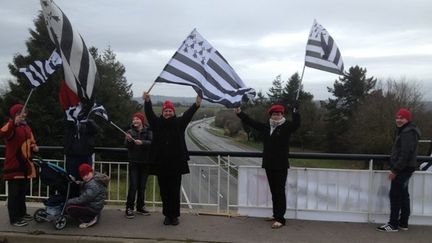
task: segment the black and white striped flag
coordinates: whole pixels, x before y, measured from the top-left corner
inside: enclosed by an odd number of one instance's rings
[[[48,60],[39,61],[35,61],[27,67],[25,68],[21,68],[20,67],[19,72],[23,73],[29,82],[32,87],[35,88],[37,87],[46,81],[52,73],[54,73],[57,69],[62,63],[62,60],[59,54],[55,51],[54,50]]]
[[[230,108],[239,106],[241,102],[255,96],[255,90],[247,87],[233,69],[217,50],[194,29],[189,35],[165,67],[155,82],[164,82],[192,86],[198,94],[202,95],[203,99],[215,103],[220,103]]]
[[[97,77],[97,71],[95,62],[88,50],[87,47],[79,33],[74,29],[66,16],[54,2],[53,0],[40,0],[42,9],[49,34],[51,39],[60,52],[61,57],[63,61],[63,68],[65,77],[65,81],[68,87],[80,98],[81,102],[85,102],[94,99],[94,87]]]
[[[342,75],[344,70],[344,66],[340,52],[333,39],[329,34],[325,28],[324,28],[314,20],[312,28],[310,32],[306,48],[305,62],[305,66],[333,73]]]
[[[89,114],[93,113],[98,116],[102,118],[108,122],[109,122],[109,118],[106,110],[103,105],[99,105],[95,103],[92,108],[90,112],[89,113]]]
[[[75,123],[76,124],[78,124],[80,120],[78,119],[78,115],[79,115],[82,109],[82,107],[80,103],[79,105],[71,107],[70,107],[66,110],[65,111],[66,119]]]

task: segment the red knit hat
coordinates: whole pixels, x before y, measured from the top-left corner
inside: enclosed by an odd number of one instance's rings
[[[79,174],[81,178],[82,178],[87,175],[91,172],[93,172],[93,170],[92,168],[89,164],[85,163],[84,163],[79,166]]]
[[[9,110],[10,115],[13,119],[17,114],[17,113],[21,111],[22,110],[24,106],[21,104],[16,104],[12,106],[11,106]]]
[[[399,116],[406,119],[406,120],[410,121],[412,120],[412,116],[411,112],[407,109],[406,108],[402,108],[396,113],[396,117],[400,117]]]
[[[167,100],[163,103],[162,112],[166,110],[167,109],[172,109],[175,114],[175,108],[172,102],[168,100]]]
[[[141,112],[137,112],[133,114],[132,118],[136,117],[141,120],[142,124],[146,123],[145,122],[145,115]]]
[[[270,115],[275,112],[279,112],[284,113],[284,107],[281,105],[272,105],[268,111],[268,112]]]

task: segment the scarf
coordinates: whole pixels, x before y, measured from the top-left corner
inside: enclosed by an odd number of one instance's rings
[[[277,121],[275,120],[269,119],[270,127],[270,135],[272,135],[273,131],[279,126],[286,122],[286,121],[285,117],[282,117],[281,119]]]

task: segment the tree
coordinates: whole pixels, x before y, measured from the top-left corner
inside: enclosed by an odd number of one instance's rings
[[[96,101],[105,107],[111,119],[122,127],[127,128],[133,112],[141,108],[138,104],[132,101],[132,93],[125,77],[125,69],[123,65],[115,59],[115,55],[109,48],[100,56],[96,48],[90,48],[91,53],[95,59],[100,77],[100,83],[95,87],[96,97]],[[62,69],[59,69],[47,82],[36,88],[28,104],[30,122],[39,145],[52,145],[63,144],[63,125],[64,113],[58,101],[58,93],[60,81],[63,77]],[[2,98],[1,108],[3,114],[8,114],[8,108],[13,104],[19,102],[24,103],[30,91],[30,86],[25,78],[18,72],[19,68],[24,67],[36,60],[47,59],[55,48],[50,39],[47,31],[43,15],[41,13],[35,20],[35,29],[30,31],[30,38],[26,41],[27,51],[27,55],[17,54],[13,59],[13,63],[9,64],[10,73],[17,78],[14,80],[10,80],[8,90]],[[101,130],[97,138],[97,146],[119,146],[123,144],[123,135],[110,126],[101,125]]]
[[[276,76],[277,77],[273,80],[272,85],[274,85],[270,88],[268,93],[267,94],[271,103],[280,103],[282,98],[282,92],[283,92],[281,75],[280,74]]]
[[[367,95],[371,93],[376,84],[376,79],[372,77],[368,78],[366,76],[367,69],[358,67],[360,66],[350,67],[349,72],[345,72],[343,76],[336,80],[332,88],[328,87],[328,91],[332,93],[337,98],[333,99],[329,98],[328,102],[323,104],[327,111],[326,118],[327,126],[326,124],[328,150],[332,152],[341,152],[346,151],[347,139],[344,135],[348,131],[351,117],[353,113],[361,103]]]

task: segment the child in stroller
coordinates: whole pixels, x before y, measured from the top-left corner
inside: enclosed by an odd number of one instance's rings
[[[47,199],[43,201],[45,208],[42,208],[35,211],[34,216],[35,221],[39,223],[44,222],[54,222],[55,229],[63,229],[67,223],[67,219],[65,215],[65,210],[66,202],[69,196],[70,188],[71,183],[75,183],[74,178],[70,177],[64,169],[52,163],[47,162],[42,159],[38,157],[33,157],[33,161],[39,168],[39,174],[41,182],[46,185],[50,186],[50,192],[54,192]]]

